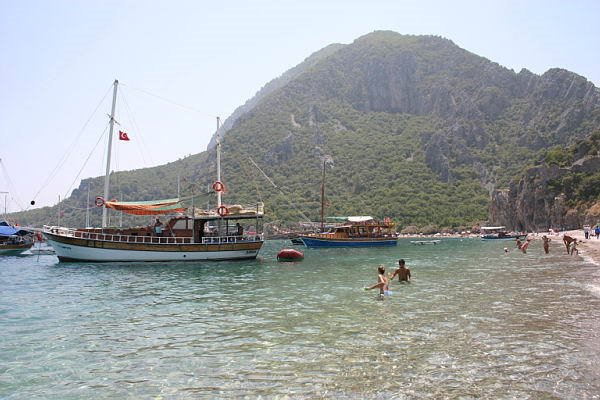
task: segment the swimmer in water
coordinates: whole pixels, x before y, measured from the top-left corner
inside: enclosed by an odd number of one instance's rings
[[[384,265],[379,265],[378,270],[378,283],[375,284],[370,287],[366,287],[363,289],[367,290],[371,290],[377,288],[379,288],[380,292],[379,293],[380,297],[384,296],[386,294],[390,294],[388,280],[385,275],[385,269]]]
[[[390,278],[390,280],[393,280],[395,276],[398,276],[399,280],[399,282],[405,282],[409,283],[411,278],[411,274],[410,269],[405,267],[405,259],[401,259],[397,262],[399,263],[399,267],[395,270],[393,274]]]
[[[543,248],[546,254],[549,254],[549,242],[552,240],[545,235],[542,236],[543,242]]]

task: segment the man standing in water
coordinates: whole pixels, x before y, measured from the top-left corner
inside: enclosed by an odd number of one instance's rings
[[[399,266],[394,272],[390,279],[392,281],[397,274],[399,278],[399,282],[410,282],[411,276],[410,269],[405,267],[405,260],[403,259],[398,260]]]

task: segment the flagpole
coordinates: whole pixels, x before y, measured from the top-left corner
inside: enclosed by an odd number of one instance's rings
[[[102,221],[102,228],[105,228],[107,225],[107,210],[106,203],[109,199],[109,184],[110,166],[111,158],[112,140],[115,118],[116,97],[117,95],[118,80],[115,79],[114,84],[112,104],[109,127],[110,125],[109,132],[106,168],[104,190],[104,198],[105,202],[103,206]]]

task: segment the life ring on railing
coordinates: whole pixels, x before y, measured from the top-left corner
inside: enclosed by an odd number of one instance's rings
[[[105,201],[103,197],[99,196],[95,198],[95,205],[98,207],[103,207],[105,203]]]
[[[229,214],[229,211],[227,207],[223,205],[221,205],[217,210],[217,214],[222,217],[223,217]]]
[[[223,183],[221,181],[217,181],[213,183],[212,188],[215,192],[223,192],[225,188]]]

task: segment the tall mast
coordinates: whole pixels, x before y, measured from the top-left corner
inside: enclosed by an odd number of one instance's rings
[[[115,80],[114,83],[112,104],[109,127],[109,134],[107,154],[106,170],[105,177],[104,192],[104,196],[105,202],[109,200],[109,181],[110,169],[111,157],[112,141],[115,118],[115,112],[117,92],[118,80]],[[103,205],[102,222],[102,228],[105,228],[107,225],[107,209],[106,204]]]
[[[88,183],[87,197],[86,210],[86,219],[85,226],[86,228],[90,227],[90,216],[89,212],[90,194],[90,183]]]
[[[321,187],[321,212],[320,216],[321,220],[321,232],[324,232],[324,213],[325,193],[325,170],[326,162],[324,159],[323,164],[322,180]]]
[[[217,181],[221,182],[221,176],[220,155],[220,146],[221,146],[218,132],[220,123],[220,117],[217,117],[217,131],[216,135],[217,139],[216,141],[217,159]],[[222,204],[222,199],[221,195],[222,193],[221,191],[217,191],[217,210]]]

